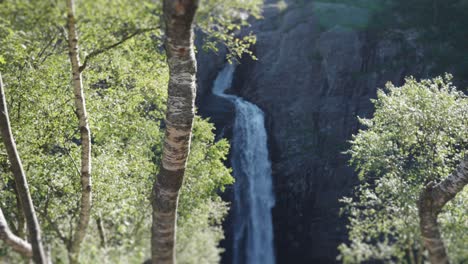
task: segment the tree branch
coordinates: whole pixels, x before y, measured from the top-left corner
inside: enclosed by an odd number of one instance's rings
[[[56,223],[56,222],[53,221],[48,214],[40,211],[38,211],[45,219],[52,228],[60,240],[66,245],[70,244],[70,240],[65,237],[60,230],[60,229]]]
[[[441,182],[434,186],[432,190],[432,194],[434,202],[435,202],[433,206],[441,209],[444,205],[456,196],[456,194],[460,192],[468,183],[468,152],[460,163],[457,168],[455,172],[450,175]]]
[[[8,111],[1,74],[0,75],[0,129],[3,141],[7,152],[18,193],[19,200],[25,216],[33,253],[33,260],[38,264],[47,263],[46,256],[45,256],[42,243],[40,227],[37,219],[28,184],[22,164],[11,129],[10,121]]]
[[[454,198],[468,183],[468,153],[456,169],[457,170],[439,183],[430,182],[421,192],[418,204],[420,223],[420,228],[424,246],[429,252],[429,258],[431,263],[436,264],[446,264],[450,263],[440,231],[437,220],[439,214],[445,204]]]
[[[119,41],[110,45],[101,48],[93,51],[86,56],[82,65],[79,68],[79,72],[83,72],[87,65],[90,60],[99,55],[116,47],[122,44],[136,36],[153,30],[156,28],[147,28],[145,29],[138,29],[134,32],[124,37]]]
[[[8,226],[5,218],[1,208],[0,209],[0,238],[15,251],[23,255],[28,257],[32,257],[32,248],[30,244],[24,240],[17,236],[12,233]]]

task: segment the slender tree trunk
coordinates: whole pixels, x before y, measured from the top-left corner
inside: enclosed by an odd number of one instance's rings
[[[4,142],[14,177],[20,203],[24,213],[26,220],[32,247],[33,259],[35,263],[39,264],[46,263],[46,259],[42,244],[40,227],[36,216],[27,181],[12,133],[10,123],[1,75],[0,76],[0,126],[3,142]]]
[[[30,244],[28,242],[17,236],[12,233],[7,224],[6,220],[4,216],[1,207],[0,210],[0,238],[15,251],[23,255],[28,257],[32,257],[32,248]]]
[[[424,248],[419,248],[417,254],[417,264],[422,264],[423,260],[423,254]]]
[[[429,252],[429,259],[432,264],[448,264],[449,260],[439,229],[437,221],[437,217],[444,205],[456,196],[456,194],[463,190],[464,186],[468,183],[468,154],[466,154],[464,160],[459,165],[456,171],[438,184],[430,183],[424,188],[420,195],[418,207],[419,207],[420,228],[424,245]]]
[[[100,216],[96,218],[96,222],[99,234],[101,241],[101,246],[102,248],[106,248],[107,246],[107,241],[105,232],[102,221],[102,217]]]
[[[16,183],[14,183],[14,189],[16,196],[17,216],[18,217],[17,222],[17,230],[16,228],[17,233],[16,235],[21,238],[25,238],[25,224],[26,224],[24,215],[19,197],[19,193],[16,186]]]
[[[79,125],[81,140],[81,183],[82,190],[81,195],[81,200],[79,218],[73,238],[69,247],[69,255],[71,263],[78,263],[81,244],[84,239],[89,224],[92,198],[91,185],[91,138],[86,107],[78,50],[78,38],[76,28],[75,11],[74,0],[67,0],[68,24],[68,38],[69,56],[71,64],[72,74],[72,81],[75,99],[76,114],[79,120]]]
[[[413,248],[411,247],[411,243],[408,249],[408,253],[410,261],[410,264],[417,264],[416,261]]]
[[[195,109],[194,105],[196,92],[196,61],[194,53],[192,24],[198,4],[198,0],[164,0],[163,12],[166,29],[166,51],[170,74],[166,119],[166,129],[161,167],[153,188],[153,196],[152,200],[153,210],[152,239],[152,262],[159,264],[170,264],[175,263],[176,222],[179,191],[182,184],[189,152]]]

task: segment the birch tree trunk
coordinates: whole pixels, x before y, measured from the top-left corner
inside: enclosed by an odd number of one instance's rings
[[[166,117],[166,128],[161,168],[154,185],[152,201],[153,209],[152,240],[152,262],[159,264],[170,264],[175,263],[176,226],[179,191],[182,184],[189,152],[195,109],[194,105],[196,93],[196,61],[194,53],[192,24],[198,5],[198,0],[164,0],[163,10],[166,34],[166,48],[167,60],[170,72],[170,78],[168,88],[168,97]]]
[[[2,137],[11,166],[14,177],[19,200],[27,223],[32,249],[32,254],[34,262],[38,264],[47,263],[42,243],[40,227],[36,215],[28,185],[19,154],[17,150],[15,141],[12,134],[8,112],[2,79],[0,74],[0,128]]]
[[[74,0],[67,0],[68,24],[68,40],[69,56],[71,64],[72,76],[72,82],[75,99],[76,112],[79,122],[79,126],[81,141],[81,188],[82,186],[79,219],[73,237],[69,246],[69,253],[70,263],[78,263],[81,244],[86,234],[87,228],[89,224],[92,198],[91,185],[91,138],[86,107],[78,49],[78,38],[76,29],[75,10]]]
[[[437,221],[437,217],[444,205],[456,196],[456,194],[463,190],[464,186],[468,183],[468,153],[459,165],[456,171],[438,184],[430,183],[424,188],[420,195],[418,207],[419,207],[420,228],[424,245],[429,252],[429,259],[432,264],[447,264],[450,262],[441,236]]]

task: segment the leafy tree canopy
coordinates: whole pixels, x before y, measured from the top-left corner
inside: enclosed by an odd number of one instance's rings
[[[422,187],[430,181],[439,181],[451,173],[466,153],[468,146],[468,98],[450,83],[451,75],[430,80],[423,80],[419,82],[412,78],[407,78],[402,88],[387,84],[386,89],[379,91],[374,103],[376,110],[373,118],[359,120],[365,129],[361,130],[353,137],[350,148],[347,153],[351,155],[351,163],[356,169],[362,182],[356,189],[355,196],[342,199],[344,205],[343,212],[349,216],[349,242],[339,246],[340,254],[339,258],[345,263],[359,263],[370,260],[381,260],[391,263],[421,263],[427,257],[421,244],[417,206],[417,202]],[[468,241],[467,203],[468,191],[464,190],[445,207],[439,218],[444,240],[448,247],[449,254],[454,263],[461,263],[468,260],[466,248]]]

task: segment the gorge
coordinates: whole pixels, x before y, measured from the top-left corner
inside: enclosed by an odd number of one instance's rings
[[[31,256],[39,263],[102,263],[259,264],[410,263],[468,263],[468,187],[467,163],[468,153],[468,45],[468,0],[166,0],[162,1],[100,0],[0,0],[0,90],[4,98],[1,129],[6,132],[0,154],[0,263],[26,263]],[[30,197],[28,206],[22,197]]]
[[[416,27],[401,28],[396,22],[385,22],[383,1],[281,1],[269,0],[265,3],[263,19],[252,22],[252,26],[245,33],[252,31],[258,38],[253,50],[258,60],[253,60],[248,56],[242,58],[235,71],[231,93],[241,96],[264,111],[272,169],[273,183],[276,202],[273,211],[274,246],[278,263],[336,263],[338,253],[337,246],[346,240],[346,219],[339,214],[341,205],[339,201],[343,196],[350,195],[358,181],[353,169],[347,164],[348,157],[342,153],[349,146],[348,141],[359,128],[356,116],[371,117],[374,109],[369,99],[375,98],[378,87],[382,89],[388,80],[400,86],[406,76],[412,75],[418,78],[425,78],[457,70],[457,66],[434,67],[440,63],[430,53],[439,43],[422,41],[423,31]],[[214,105],[210,89],[217,75],[224,67],[226,50],[220,49],[219,53],[209,52],[199,52],[197,56],[199,67],[198,81],[199,85],[197,104],[202,115],[211,119],[219,130],[229,137],[232,129],[235,109],[230,105],[218,102]],[[233,221],[228,219],[226,232],[228,242],[223,263],[231,263],[231,250]],[[404,16],[400,12],[394,16]]]

